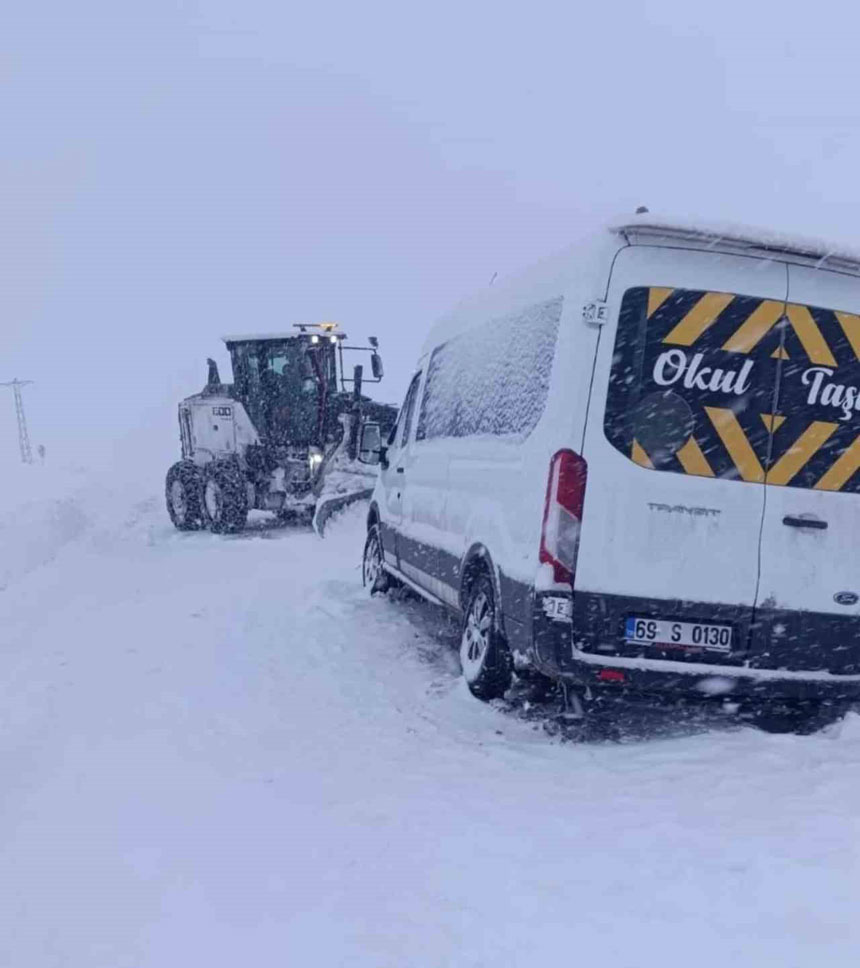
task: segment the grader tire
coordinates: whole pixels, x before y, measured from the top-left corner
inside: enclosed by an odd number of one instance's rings
[[[205,466],[203,478],[203,513],[207,527],[214,533],[220,534],[241,532],[245,527],[249,510],[247,491],[244,479],[238,468],[231,464],[213,462]]]
[[[166,476],[165,493],[167,509],[172,522],[177,529],[183,531],[192,531],[201,529],[204,525],[202,503],[202,475],[196,465],[189,461],[182,461],[172,465]]]

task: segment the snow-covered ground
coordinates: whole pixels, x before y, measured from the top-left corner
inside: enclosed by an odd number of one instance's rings
[[[307,530],[258,529],[235,539],[173,531],[155,487],[116,467],[113,479],[38,467],[4,470],[0,516],[0,751],[2,757],[0,965],[12,968],[171,968],[175,966],[529,966],[584,963],[623,968],[687,966],[855,966],[860,955],[860,717],[851,715],[839,733],[802,738],[728,728],[618,743],[561,743],[528,721],[470,699],[460,678],[449,627],[422,604],[365,598],[358,568],[364,527],[359,507],[333,523],[324,542]]]

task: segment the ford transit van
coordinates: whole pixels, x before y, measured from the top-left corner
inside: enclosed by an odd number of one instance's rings
[[[372,592],[398,581],[457,614],[462,622],[461,663],[470,690],[483,700],[503,695],[515,674],[540,674],[561,682],[575,710],[604,695],[715,702],[765,724],[787,720],[797,730],[812,728],[841,715],[860,693],[860,254],[751,229],[712,227],[643,215],[612,227],[504,285],[492,285],[438,322],[429,333],[395,427],[384,443],[371,426],[362,440],[362,460],[381,465],[369,513],[363,575]]]

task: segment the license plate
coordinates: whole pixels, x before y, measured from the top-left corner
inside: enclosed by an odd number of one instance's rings
[[[732,626],[650,619],[630,616],[625,623],[625,640],[632,644],[656,645],[686,649],[704,649],[727,653],[731,651],[732,637]]]

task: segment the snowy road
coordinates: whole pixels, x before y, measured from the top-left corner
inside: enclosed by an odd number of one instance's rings
[[[0,518],[0,736],[2,761],[0,965],[11,968],[171,968],[175,966],[528,966],[587,963],[608,966],[855,966],[860,956],[860,717],[851,716],[838,736],[774,737],[743,729],[619,744],[565,744],[468,696],[434,612],[422,605],[365,599],[357,569],[363,530],[359,509],[333,525],[325,543],[307,531],[269,531],[234,539],[173,532],[157,498],[132,503],[76,485],[60,505],[40,486],[17,482]]]

